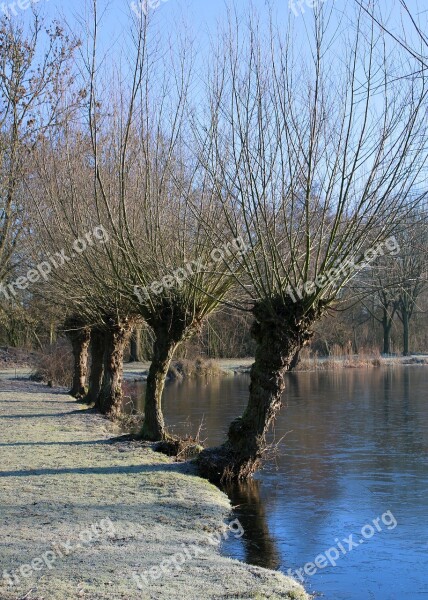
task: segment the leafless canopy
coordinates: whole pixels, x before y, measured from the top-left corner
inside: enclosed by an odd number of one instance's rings
[[[329,21],[322,10],[315,13],[313,32],[303,55],[298,55],[299,43],[290,31],[285,36],[272,25],[266,33],[256,17],[250,18],[244,30],[232,17],[217,49],[208,85],[210,91],[204,114],[199,110],[195,125],[200,160],[209,173],[231,231],[242,229],[254,249],[244,257],[246,279],[241,280],[242,288],[253,301],[281,296],[285,297],[351,257],[362,263],[364,251],[390,235],[394,225],[425,193],[409,195],[421,179],[426,160],[426,116],[427,80],[419,74],[398,82],[392,74],[411,60],[399,52],[387,53],[383,37],[360,8],[356,13],[354,29],[343,34],[332,30]],[[321,300],[331,302],[354,273],[341,275],[336,285],[322,284],[308,294],[309,306]]]

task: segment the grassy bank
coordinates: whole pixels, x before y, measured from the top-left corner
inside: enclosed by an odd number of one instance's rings
[[[117,433],[111,423],[80,406],[63,393],[24,381],[1,380],[0,385],[0,418],[2,434],[0,440],[1,473],[0,514],[2,536],[0,540],[0,600],[70,600],[76,598],[120,600],[147,599],[165,600],[183,598],[187,600],[239,598],[244,599],[307,599],[305,592],[296,582],[280,574],[223,557],[208,535],[224,533],[223,523],[231,518],[228,498],[211,484],[197,477],[191,465],[172,463],[167,457],[153,452],[150,447],[115,440]],[[138,589],[133,573],[143,575],[139,582],[142,589]],[[14,584],[1,576],[5,569]]]

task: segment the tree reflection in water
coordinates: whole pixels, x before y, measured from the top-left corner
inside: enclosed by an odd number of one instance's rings
[[[242,484],[238,482],[226,485],[222,487],[223,491],[227,494],[234,508],[234,516],[239,519],[245,533],[239,542],[243,544],[244,560],[248,563],[271,569],[279,569],[281,563],[280,556],[276,545],[270,534],[264,506],[261,500],[260,493],[260,482],[255,480],[250,480]],[[236,544],[236,540],[230,540],[229,544]]]

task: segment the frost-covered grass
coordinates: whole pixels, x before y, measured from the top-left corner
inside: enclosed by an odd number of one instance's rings
[[[110,422],[83,407],[61,392],[28,382],[2,380],[0,388],[0,600],[71,600],[76,598],[121,600],[147,599],[160,600],[201,600],[234,598],[249,599],[307,599],[301,586],[281,574],[251,566],[221,556],[217,548],[207,543],[207,533],[218,531],[229,516],[230,506],[227,497],[212,485],[196,476],[191,465],[173,463],[166,457],[153,451],[149,445],[111,441],[118,433]],[[196,544],[205,551],[197,557],[184,563],[181,570],[153,581],[142,590],[138,589],[131,574],[145,572],[183,549],[183,545]],[[52,569],[33,570],[28,578],[19,576],[19,568],[65,542],[74,547],[69,555],[55,561]],[[107,518],[114,524],[114,536],[101,535],[89,544],[80,544],[80,533]],[[18,573],[21,583],[12,587],[2,577],[3,570]]]

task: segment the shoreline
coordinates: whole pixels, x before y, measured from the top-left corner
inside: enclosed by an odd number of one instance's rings
[[[352,369],[393,368],[408,366],[428,366],[428,354],[422,353],[409,356],[388,356],[364,354],[360,355],[302,358],[298,368],[292,373],[314,372],[321,371],[326,372]],[[255,358],[250,357],[239,359],[203,359],[217,367],[220,374],[227,375],[249,374]],[[129,382],[139,382],[146,381],[151,362],[147,361],[124,363],[123,380]],[[28,379],[33,371],[32,367],[27,364],[21,364],[17,366],[0,365],[0,379]],[[206,377],[210,379],[210,373]]]
[[[353,369],[367,369],[388,367],[393,368],[407,366],[428,366],[428,354],[420,354],[420,355],[384,357],[365,355],[354,355],[343,357],[327,357],[303,358],[298,368],[292,373],[297,373],[323,371],[323,372]],[[253,357],[243,359],[208,359],[208,361],[214,363],[224,375],[233,375],[248,374],[254,361]],[[144,362],[124,363],[124,380],[130,382],[146,381],[151,362],[145,361]]]
[[[0,383],[0,419],[3,423],[1,442],[1,517],[2,521],[0,595],[1,600],[41,600],[70,600],[78,597],[93,600],[172,600],[182,597],[188,600],[235,598],[254,600],[270,599],[310,600],[300,584],[278,572],[255,567],[222,555],[218,546],[206,541],[209,534],[219,537],[225,534],[224,523],[233,519],[229,499],[219,489],[197,476],[194,465],[187,463],[175,463],[169,458],[152,450],[152,445],[114,439],[119,435],[118,427],[94,412],[77,403],[62,391],[27,381],[8,379]],[[186,556],[180,569],[164,565],[179,553]],[[142,574],[149,582],[138,589],[135,574]],[[16,578],[13,586],[3,576],[3,569]],[[82,533],[92,531],[92,540],[82,543]],[[53,565],[49,568],[44,558],[48,554]],[[102,523],[109,524],[108,531],[102,531]]]

